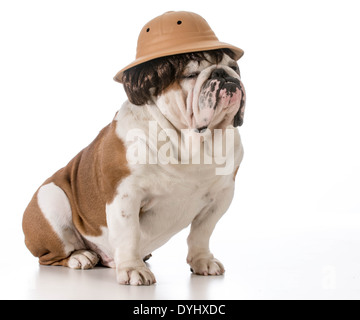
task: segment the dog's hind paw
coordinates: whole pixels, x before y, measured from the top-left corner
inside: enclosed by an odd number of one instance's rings
[[[69,258],[68,263],[68,267],[74,269],[81,269],[85,270],[86,269],[90,269],[96,266],[99,261],[99,258],[97,254],[91,251],[87,250],[78,250],[73,252]]]

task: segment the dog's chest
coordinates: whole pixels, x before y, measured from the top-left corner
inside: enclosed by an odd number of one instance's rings
[[[140,214],[141,240],[142,251],[147,254],[159,247],[181,230],[189,225],[197,215],[211,210],[217,206],[221,200],[218,196],[219,191],[227,187],[231,187],[232,184],[228,177],[220,176],[206,179],[199,175],[194,177],[185,176],[176,178],[170,177],[157,179],[153,184],[148,197],[144,200]]]

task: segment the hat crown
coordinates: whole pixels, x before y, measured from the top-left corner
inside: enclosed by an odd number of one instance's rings
[[[160,52],[170,48],[180,47],[184,45],[188,46],[190,44],[205,41],[218,41],[218,39],[210,27],[206,20],[199,15],[191,12],[179,11],[178,12],[170,11],[160,16],[157,17],[147,23],[142,29],[138,38],[136,58],[138,58],[153,54],[155,52]]]
[[[173,11],[169,11],[162,15],[155,18],[147,23],[142,29],[139,35],[138,40],[136,54],[136,60],[122,69],[115,75],[114,80],[122,83],[122,78],[125,71],[146,62],[162,57],[193,52],[221,49],[229,49],[234,53],[236,61],[241,58],[244,52],[239,48],[224,42],[220,42],[204,18],[197,14],[191,12],[181,11],[177,12]]]

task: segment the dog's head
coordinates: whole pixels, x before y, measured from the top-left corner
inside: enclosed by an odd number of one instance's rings
[[[229,125],[241,126],[243,122],[245,105],[245,90],[240,78],[240,73],[238,65],[231,50],[227,49],[214,50],[181,54],[154,59],[129,69],[124,72],[122,80],[127,95],[131,103],[140,106],[151,103],[155,104],[166,118],[178,129],[189,128],[199,132],[209,129],[225,128]]]

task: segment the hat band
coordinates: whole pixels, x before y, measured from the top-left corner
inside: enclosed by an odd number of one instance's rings
[[[190,37],[188,32],[186,35],[182,34],[175,38],[171,36],[165,38],[165,40],[163,36],[161,39],[152,41],[151,42],[147,41],[145,45],[141,43],[138,43],[137,50],[136,59],[153,54],[154,52],[173,51],[179,48],[190,47],[194,44],[199,45],[204,42],[210,43],[211,41],[215,43],[219,41],[217,37],[210,31],[208,35],[193,33]],[[179,43],[179,39],[185,38],[187,42]]]

